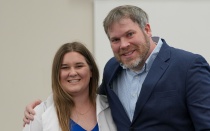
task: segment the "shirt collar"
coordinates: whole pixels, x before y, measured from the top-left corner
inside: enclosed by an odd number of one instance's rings
[[[152,64],[154,61],[159,52],[161,47],[162,47],[163,42],[162,41],[159,37],[152,37],[153,40],[156,44],[157,42],[157,44],[155,48],[147,59],[145,63],[146,66],[147,64],[146,68],[147,67],[146,69],[147,73],[150,69],[152,65]]]

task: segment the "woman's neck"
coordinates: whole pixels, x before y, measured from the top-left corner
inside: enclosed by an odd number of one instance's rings
[[[82,127],[87,130],[90,130],[94,128],[97,122],[96,117],[96,109],[95,104],[92,103],[89,97],[83,97],[81,98],[82,97],[75,99],[74,98],[75,106],[72,110],[71,117],[72,120],[76,122],[76,123]]]

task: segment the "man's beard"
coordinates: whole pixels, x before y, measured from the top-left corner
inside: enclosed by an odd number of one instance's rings
[[[134,69],[138,67],[142,62],[143,64],[143,59],[142,59],[139,57],[137,58],[131,62],[126,63],[122,63],[125,68]]]
[[[126,68],[133,69],[133,70],[140,69],[142,68],[146,60],[146,57],[149,51],[150,47],[150,43],[148,38],[145,34],[145,38],[146,44],[144,44],[144,49],[142,53],[138,55],[138,57],[133,60],[128,60],[128,62],[123,62],[122,59],[121,61],[119,57],[115,56],[122,65],[123,66]]]

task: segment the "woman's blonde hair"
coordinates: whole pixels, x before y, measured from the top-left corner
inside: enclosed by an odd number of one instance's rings
[[[62,131],[68,131],[70,130],[70,126],[69,125],[70,121],[71,111],[75,104],[71,96],[67,92],[63,90],[60,81],[60,77],[59,77],[62,61],[65,54],[69,52],[76,52],[81,54],[85,59],[88,64],[90,69],[92,73],[92,77],[90,78],[89,89],[89,97],[92,103],[95,105],[96,95],[96,91],[98,86],[99,76],[99,71],[95,61],[91,53],[82,43],[78,42],[74,42],[70,43],[67,43],[61,46],[56,53],[53,61],[52,68],[52,89],[54,102],[60,127],[61,127]]]

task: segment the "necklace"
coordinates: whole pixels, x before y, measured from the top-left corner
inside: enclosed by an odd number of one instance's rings
[[[88,109],[83,113],[80,112],[75,109],[76,113],[80,115],[84,115],[88,113],[90,110],[92,106],[90,105]]]
[[[75,107],[74,111],[73,115],[72,113],[73,119],[74,121],[83,128],[88,131],[90,131],[93,127],[93,122],[95,122],[95,120],[93,121],[92,119],[94,114],[95,114],[91,109],[95,108],[94,107],[94,104],[90,103],[89,104],[85,111],[83,110],[85,112],[79,112],[78,109],[77,111]],[[82,108],[84,109],[86,108],[81,107],[82,110]]]

